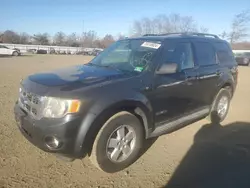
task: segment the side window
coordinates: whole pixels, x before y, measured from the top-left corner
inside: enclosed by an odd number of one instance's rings
[[[217,63],[216,60],[216,56],[215,51],[213,47],[210,43],[204,42],[195,42],[195,50],[198,64],[201,66],[203,66],[215,64]]]
[[[176,63],[179,65],[179,69],[183,70],[186,69],[193,68],[194,66],[194,61],[192,47],[190,43],[179,43],[172,45],[168,45],[167,48],[164,53],[164,63]]]
[[[224,64],[233,62],[234,58],[234,56],[231,50],[227,44],[226,43],[218,42],[220,43],[216,43],[214,44],[216,51],[216,53],[219,63]]]

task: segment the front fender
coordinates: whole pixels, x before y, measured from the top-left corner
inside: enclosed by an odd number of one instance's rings
[[[75,149],[76,154],[80,157],[87,151],[91,150],[95,138],[98,132],[105,121],[114,114],[125,109],[129,108],[133,109],[135,114],[136,114],[142,118],[145,132],[145,137],[147,138],[150,130],[152,129],[153,123],[152,106],[148,100],[143,94],[139,93],[133,93],[127,92],[120,95],[110,93],[107,98],[105,94],[101,95],[104,96],[100,98],[89,108],[87,115],[83,119],[80,127],[78,133],[76,140]]]

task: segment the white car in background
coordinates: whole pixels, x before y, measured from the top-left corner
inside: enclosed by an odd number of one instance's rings
[[[0,45],[0,55],[7,55],[18,56],[19,54],[19,52],[18,51],[13,49],[9,49],[9,48],[3,45]]]

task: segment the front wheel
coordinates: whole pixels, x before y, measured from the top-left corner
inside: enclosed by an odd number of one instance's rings
[[[109,119],[103,126],[99,132],[94,142],[90,158],[93,164],[100,169],[104,171],[109,173],[113,173],[124,169],[136,161],[139,156],[143,143],[144,138],[144,134],[143,129],[141,123],[138,118],[129,112],[124,111],[116,114]]]
[[[232,97],[232,93],[230,88],[222,88],[218,93],[213,102],[209,116],[210,117],[208,117],[212,124],[218,124],[222,122],[226,117],[228,113],[230,105],[230,102]]]
[[[12,54],[12,56],[18,56],[18,52],[14,51]]]

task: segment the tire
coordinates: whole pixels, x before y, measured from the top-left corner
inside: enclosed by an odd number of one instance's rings
[[[229,87],[225,87],[227,88],[222,88],[218,93],[215,98],[212,105],[209,116],[208,117],[209,121],[213,124],[218,124],[222,122],[226,117],[228,113],[230,106],[230,104],[232,96],[232,89]],[[227,104],[225,108],[222,109],[224,110],[220,111],[224,113],[219,113],[219,109],[220,101],[225,101]]]
[[[137,117],[130,113],[125,111],[123,111],[114,115],[110,118],[107,121],[103,126],[98,133],[94,142],[90,157],[91,162],[98,168],[103,171],[108,173],[112,173],[120,171],[124,169],[133,163],[137,160],[140,154],[141,149],[143,145],[144,135],[144,131],[141,123]],[[126,144],[127,146],[122,147],[126,141],[122,141],[121,137],[119,137],[118,131],[122,131],[124,127],[125,133],[125,137],[129,139],[128,135],[134,138]],[[116,140],[111,148],[108,147],[110,140]],[[124,154],[123,151],[127,151],[130,150],[129,155]],[[116,134],[116,138],[112,137]],[[115,144],[116,150],[113,146]],[[119,156],[115,154],[120,153]],[[121,147],[119,148],[118,142]]]
[[[244,58],[243,60],[243,64],[247,66],[250,66],[250,59],[248,58]]]
[[[17,51],[14,51],[12,54],[12,56],[16,56],[15,57],[19,55]]]

